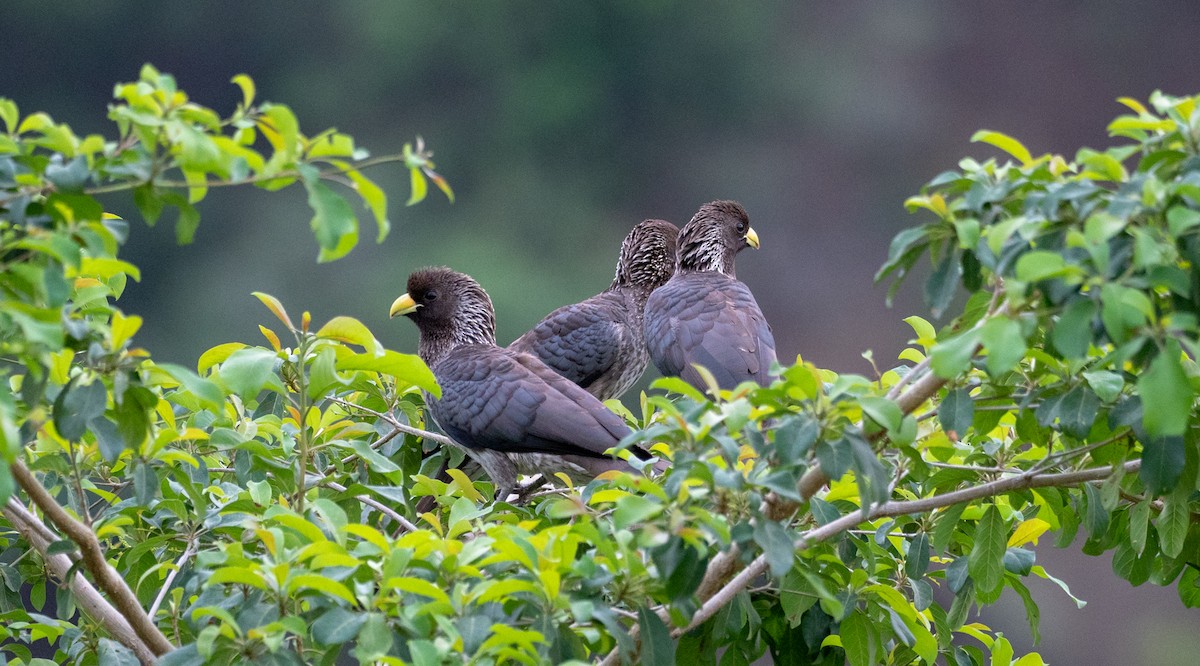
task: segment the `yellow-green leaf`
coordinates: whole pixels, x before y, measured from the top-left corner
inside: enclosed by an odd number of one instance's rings
[[[197,366],[197,372],[203,374],[211,367],[224,361],[236,351],[246,347],[245,343],[235,342],[231,342],[215,346],[204,352],[199,358]]]
[[[406,206],[412,206],[421,201],[426,197],[427,191],[427,182],[425,177],[421,170],[415,166],[410,169],[411,194],[409,199],[406,203]]]
[[[292,331],[295,327],[278,299],[268,294],[261,292],[252,292],[252,295],[259,299],[274,315]]]
[[[352,604],[357,604],[357,600],[346,586],[330,578],[316,574],[300,574],[290,579],[287,586],[290,593],[302,589],[309,589],[329,595],[335,596]]]
[[[971,137],[971,142],[984,142],[996,147],[1014,157],[1023,165],[1027,165],[1032,161],[1032,157],[1028,149],[1019,140],[1000,132],[989,130],[980,130]]]
[[[432,372],[420,357],[412,354],[405,354],[386,349],[380,357],[370,352],[359,354],[346,347],[335,347],[336,368],[341,371],[373,371],[393,376],[399,381],[403,381],[429,392],[436,397],[441,397],[441,390]]]
[[[1020,523],[1009,538],[1007,543],[1007,547],[1017,547],[1022,546],[1031,542],[1036,545],[1039,537],[1050,528],[1050,524],[1039,518],[1031,518]]]
[[[235,75],[230,81],[241,88],[243,95],[243,106],[247,108],[251,106],[256,93],[256,87],[254,82],[250,76],[244,73]]]
[[[372,353],[377,357],[383,355],[385,351],[382,346],[365,325],[356,319],[346,316],[336,316],[318,330],[316,336],[323,338],[332,339],[360,346]]]
[[[111,327],[112,345],[114,349],[121,349],[125,343],[139,330],[143,322],[143,318],[137,315],[126,316],[119,311],[114,311],[111,323]]]

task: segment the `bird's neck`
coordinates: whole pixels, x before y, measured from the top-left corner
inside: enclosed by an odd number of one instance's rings
[[[735,265],[732,257],[726,258],[723,253],[715,252],[697,252],[686,256],[681,251],[676,268],[676,272],[717,272],[736,279]]]
[[[454,322],[454,326],[440,330],[422,331],[418,347],[418,354],[426,364],[431,367],[461,346],[477,344],[495,346],[494,326],[489,326],[487,321],[476,321],[468,316]]]

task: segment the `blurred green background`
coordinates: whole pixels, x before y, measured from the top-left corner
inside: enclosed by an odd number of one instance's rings
[[[1031,3],[535,2],[133,2],[8,2],[0,6],[0,95],[16,100],[24,113],[42,109],[82,133],[116,134],[104,115],[114,82],[134,80],[145,61],[169,73],[199,102],[228,114],[241,96],[228,79],[244,71],[257,81],[260,98],[290,104],[308,134],[336,125],[377,155],[394,152],[421,133],[458,196],[452,206],[434,191],[426,203],[406,210],[407,173],[386,165],[370,173],[390,194],[393,234],[381,245],[373,244],[366,214],[362,245],[341,261],[319,266],[302,191],[273,195],[251,189],[210,192],[195,245],[177,248],[169,221],[147,230],[131,207],[114,198],[109,205],[135,222],[126,257],[143,268],[143,283],[131,284],[120,306],[147,319],[136,340],[158,359],[190,364],[209,346],[233,340],[261,343],[256,324],[273,320],[249,292],[274,293],[293,313],[308,308],[317,324],[339,313],[360,318],[392,349],[415,351],[416,327],[387,320],[386,309],[412,268],[443,263],[476,276],[497,302],[500,344],[509,342],[554,307],[589,296],[608,285],[621,238],[638,220],[657,216],[683,225],[700,204],[719,197],[741,200],[764,244],[739,256],[739,277],[753,288],[774,329],[782,361],[803,358],[841,372],[872,373],[860,354],[871,349],[881,369],[890,366],[909,335],[903,316],[922,313],[919,277],[904,288],[890,311],[872,278],[895,231],[914,223],[900,204],[926,181],[964,156],[991,157],[993,150],[967,141],[974,130],[986,127],[1015,135],[1036,154],[1107,145],[1105,123],[1120,112],[1116,97],[1200,93],[1200,6],[1193,0]],[[1200,616],[1183,608],[1172,589],[1132,588],[1111,573],[1109,561],[1043,547],[1038,560],[1092,603],[1081,611],[1051,584],[1030,583],[1042,608],[1043,656],[1057,664],[1193,664],[1200,651]],[[988,610],[983,620],[1027,648],[1030,635],[1016,597]]]

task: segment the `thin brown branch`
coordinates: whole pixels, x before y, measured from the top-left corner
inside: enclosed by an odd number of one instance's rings
[[[160,656],[172,650],[173,646],[152,621],[124,580],[107,561],[100,543],[93,531],[67,513],[32,474],[21,460],[12,462],[10,469],[13,477],[31,500],[56,527],[79,547],[84,566],[121,615],[126,619],[143,643],[156,655]]]
[[[117,641],[132,651],[142,664],[153,664],[157,662],[157,656],[140,638],[122,614],[106,600],[79,571],[68,576],[76,561],[66,554],[48,554],[48,547],[60,539],[45,524],[13,496],[3,508],[3,514],[31,547],[39,553],[46,566],[55,577],[69,586],[76,603],[83,613],[96,622]]]

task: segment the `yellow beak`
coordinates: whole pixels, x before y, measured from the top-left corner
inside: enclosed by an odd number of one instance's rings
[[[394,301],[391,306],[389,312],[390,319],[400,315],[406,315],[415,311],[420,305],[416,303],[410,295],[405,293]]]
[[[752,228],[748,228],[748,230],[744,238],[752,248],[757,249],[760,247],[760,242],[757,234]]]

